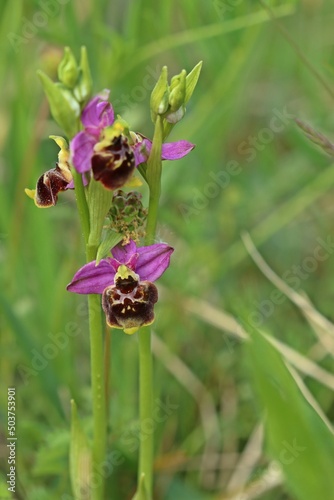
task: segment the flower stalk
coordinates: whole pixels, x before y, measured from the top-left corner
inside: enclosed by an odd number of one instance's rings
[[[87,243],[89,238],[90,230],[90,224],[89,211],[87,202],[86,197],[85,190],[82,179],[82,176],[73,169],[73,178],[75,189],[75,194],[78,211],[79,214],[80,224],[83,232],[85,243]]]
[[[106,402],[104,370],[103,331],[104,333],[102,311],[100,297],[91,293],[88,297],[89,330],[90,340],[91,385],[92,394],[93,430],[92,457],[91,455],[92,472],[99,470],[102,463],[104,462],[106,453]],[[91,226],[89,209],[86,197],[85,188],[83,184],[82,175],[78,173],[73,169],[73,175],[78,212],[86,246],[86,259],[87,263],[95,259],[97,254],[98,245],[90,243],[92,232],[96,237],[96,228]],[[104,478],[102,474],[96,487],[91,489],[91,496],[92,500],[102,500],[104,496]]]
[[[95,473],[101,469],[101,466],[105,460],[106,450],[106,412],[104,383],[103,328],[103,321],[101,305],[99,295],[88,295],[89,325],[90,339],[91,373],[92,399],[93,407],[93,435],[92,458],[92,472]],[[96,487],[91,489],[91,496],[92,500],[102,500],[104,497],[104,477],[101,473]]]
[[[153,464],[154,432],[144,434],[145,424],[147,421],[151,420],[153,411],[153,363],[151,345],[151,332],[149,327],[139,329],[138,333],[139,341],[139,394],[140,416],[140,427],[142,435],[140,441],[138,472],[138,485],[137,492],[138,500],[142,500],[140,484],[143,482],[146,500],[151,500],[152,496],[153,482]],[[151,152],[148,160],[146,176],[150,191],[145,243],[148,245],[152,244],[155,238],[158,214],[158,209],[161,190],[161,180],[162,164],[161,157],[163,134],[163,122],[161,116],[157,116],[156,120]]]
[[[158,208],[161,190],[161,181],[162,163],[161,158],[163,134],[163,122],[161,116],[158,116],[156,120],[151,152],[148,161],[146,175],[149,188],[149,203],[146,230],[146,236],[145,243],[148,245],[153,243],[155,237],[156,231],[158,212]]]
[[[103,318],[100,299],[99,295],[91,294],[88,297],[89,332],[90,338],[91,385],[92,394],[93,428],[92,459],[92,472],[99,470],[105,459],[106,451],[106,414],[104,368],[103,335],[104,330],[103,325]],[[89,262],[96,259],[98,246],[89,243],[90,234],[90,229],[89,212],[84,188],[80,174],[75,174],[75,188],[78,210],[86,244],[86,261]],[[104,477],[100,474],[100,480],[95,488],[92,488],[91,495],[92,500],[102,500],[104,496]]]

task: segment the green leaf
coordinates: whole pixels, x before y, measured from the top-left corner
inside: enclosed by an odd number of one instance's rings
[[[145,474],[143,473],[140,478],[137,491],[136,492],[132,500],[149,500],[149,498],[146,491],[145,482]]]
[[[8,485],[6,481],[8,480],[8,476],[5,480],[5,477],[1,477],[0,475],[0,496],[1,500],[10,500],[13,498],[12,494],[8,489]]]
[[[166,112],[168,108],[169,103],[168,102],[169,93],[168,84],[167,78],[168,74],[167,66],[164,66],[161,71],[159,78],[151,94],[150,103],[151,113],[151,117],[154,124],[157,116]]]
[[[40,446],[37,452],[33,470],[33,475],[39,477],[51,475],[58,475],[63,474],[64,468],[68,469],[67,459],[69,440],[69,432],[62,430],[56,429],[48,434],[45,433],[45,443]]]
[[[88,201],[90,220],[90,226],[89,245],[96,246],[100,245],[103,226],[106,216],[111,206],[113,191],[107,189],[101,184],[103,183],[91,179],[88,190]]]
[[[62,419],[65,417],[58,393],[59,389],[59,382],[53,368],[52,364],[45,361],[45,366],[41,366],[39,373],[34,369],[31,363],[32,355],[35,351],[36,346],[33,340],[33,336],[23,320],[17,314],[12,303],[0,290],[0,303],[2,314],[2,318],[6,319],[20,348],[25,356],[25,363],[17,366],[18,374],[24,385],[31,383],[36,380],[40,383],[43,390],[44,397],[48,399],[56,409],[58,414]]]
[[[91,474],[91,452],[88,441],[79,421],[77,413],[77,408],[73,399],[71,402],[71,427],[70,450],[70,475],[73,493],[76,500],[89,500],[91,496],[90,478]]]
[[[329,500],[334,500],[334,478],[332,462],[334,455],[334,437],[330,430],[304,397],[280,355],[261,333],[253,331],[252,340],[247,346],[252,372],[262,405],[266,412],[266,433],[270,452],[282,467],[287,482],[287,486],[298,500],[313,500],[325,498]]]
[[[195,89],[201,71],[202,65],[202,61],[200,61],[187,76],[186,79],[186,87],[184,104],[186,104],[190,99]]]
[[[50,106],[51,113],[54,119],[57,123],[64,131],[68,138],[72,138],[76,133],[78,129],[78,120],[80,116],[80,108],[79,104],[74,97],[72,93],[61,84],[55,83],[45,74],[41,71],[38,71],[37,73],[41,81]]]
[[[96,263],[96,265],[104,258],[108,256],[109,255],[110,257],[110,250],[119,243],[123,239],[123,235],[112,230],[110,230],[104,234],[100,245],[97,252]]]

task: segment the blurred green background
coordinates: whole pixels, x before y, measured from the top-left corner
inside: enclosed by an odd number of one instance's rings
[[[54,79],[64,46],[70,46],[78,58],[82,44],[87,47],[96,92],[109,87],[115,110],[128,120],[132,129],[152,137],[149,107],[150,93],[163,65],[168,65],[170,76],[203,60],[202,74],[184,118],[174,129],[170,140],[186,139],[195,143],[197,148],[182,161],[165,163],[158,238],[176,247],[171,267],[160,281],[160,295],[154,332],[156,406],[168,416],[156,425],[155,499],[251,499],[276,500],[334,498],[329,467],[333,439],[324,420],[333,418],[333,359],[323,343],[333,344],[331,325],[324,329],[305,320],[302,310],[287,300],[267,305],[274,287],[251,260],[239,236],[246,230],[269,265],[297,291],[309,295],[316,309],[329,319],[333,317],[334,262],[330,239],[325,259],[311,260],[320,240],[327,242],[333,232],[333,199],[334,169],[329,158],[308,142],[292,120],[296,115],[329,135],[334,135],[333,98],[256,0],[172,0],[158,3],[151,0],[125,1],[81,0],[2,1],[0,6],[1,63],[0,144],[1,373],[0,422],[2,439],[0,445],[0,497],[9,499],[6,483],[8,449],[6,445],[7,387],[17,387],[17,498],[33,500],[72,498],[68,470],[70,399],[75,398],[86,433],[91,433],[91,408],[88,331],[85,298],[67,293],[65,287],[85,259],[73,193],[63,193],[56,208],[41,211],[24,195],[24,187],[33,188],[38,177],[55,163],[58,148],[47,136],[61,133],[52,119],[35,70],[41,69]],[[122,459],[107,477],[107,497],[111,499],[130,499],[135,492],[138,443],[137,417],[138,397],[137,339],[118,332],[112,333],[108,449],[120,451]],[[268,1],[279,22],[300,48],[302,54],[333,88],[334,68],[333,34],[334,4],[320,0]],[[319,418],[296,386],[297,375],[288,372],[280,356],[258,335],[252,349],[229,331],[223,310],[235,317],[251,335],[256,326],[303,355],[298,373],[324,413]],[[266,413],[268,436],[263,440],[261,422]],[[319,471],[311,486],[307,484],[314,471]],[[324,484],[329,488],[325,497],[320,495]]]

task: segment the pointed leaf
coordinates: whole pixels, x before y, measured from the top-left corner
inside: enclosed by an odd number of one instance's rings
[[[280,355],[272,345],[265,339],[264,335],[254,331],[252,335],[252,340],[246,348],[248,352],[254,379],[263,407],[266,411],[266,431],[270,452],[282,467],[289,488],[296,499],[305,500],[312,500],[323,498],[334,500],[334,479],[332,463],[334,452],[334,436],[318,414],[310,405],[304,397]]]
[[[71,402],[71,429],[70,452],[70,474],[72,490],[76,500],[89,500],[91,496],[90,478],[91,472],[91,451],[86,437],[79,421],[77,413],[77,408],[73,399]]]
[[[108,256],[110,256],[110,250],[119,243],[123,239],[123,235],[112,230],[110,230],[104,235],[101,243],[99,247],[97,252],[96,265],[98,265],[101,260]]]
[[[100,245],[103,225],[107,214],[112,204],[112,197],[113,191],[105,189],[101,182],[91,179],[89,186],[88,197],[88,202],[90,218],[90,225],[91,229],[89,237],[89,244],[96,246]]]
[[[142,473],[138,484],[137,490],[132,500],[149,500],[149,498],[147,494],[145,483],[145,475],[146,474]]]
[[[45,74],[41,71],[38,71],[37,73],[41,81],[50,106],[51,113],[54,119],[57,123],[64,131],[69,138],[73,137],[77,131],[77,124],[80,114],[80,106],[70,91],[62,87],[62,84],[55,83]]]
[[[201,71],[202,65],[202,61],[200,61],[187,76],[186,79],[186,88],[184,104],[188,102],[192,95],[194,91]]]

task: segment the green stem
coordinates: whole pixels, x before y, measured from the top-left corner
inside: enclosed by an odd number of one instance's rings
[[[151,152],[147,164],[146,176],[150,191],[148,214],[146,228],[146,238],[145,242],[148,246],[154,241],[156,230],[158,213],[158,209],[161,190],[161,180],[162,166],[161,155],[163,136],[163,123],[162,119],[159,115],[156,120]]]
[[[151,333],[149,328],[143,328],[138,332],[139,340],[139,389],[140,411],[140,424],[141,434],[139,456],[138,479],[137,496],[138,500],[151,500],[153,487],[153,461],[154,433],[145,431],[147,424],[152,419],[153,405],[153,365],[151,347]],[[158,209],[161,186],[161,152],[163,132],[162,120],[159,116],[156,121],[151,153],[148,160],[147,171],[147,178],[150,191],[149,204],[145,244],[150,245],[154,241],[156,232]]]
[[[89,238],[90,230],[90,223],[88,206],[86,198],[85,190],[82,179],[82,175],[76,172],[73,167],[72,171],[75,188],[75,193],[80,221],[84,236],[84,239],[87,244]]]
[[[159,201],[160,196],[157,196],[150,192],[149,201],[149,207],[146,225],[146,236],[145,241],[146,245],[151,245],[154,241],[156,232]]]
[[[106,412],[105,401],[104,378],[102,322],[103,322],[100,295],[88,295],[89,318],[91,365],[92,401],[93,405],[93,437],[92,460],[92,468],[93,476],[98,475],[99,479],[95,488],[92,488],[91,500],[102,500],[104,497],[104,475],[99,473],[102,465],[105,460],[106,448]]]
[[[138,491],[141,491],[140,484],[143,480],[145,487],[145,499],[151,500],[152,496],[153,472],[153,458],[154,436],[153,430],[147,431],[147,423],[152,421],[153,403],[153,366],[151,348],[151,333],[149,328],[142,328],[139,332],[139,387],[140,409],[140,430],[142,439],[140,441],[138,479]]]
[[[104,369],[103,335],[104,331],[103,324],[103,318],[100,295],[90,294],[88,298],[89,323],[90,343],[91,367],[92,402],[93,406],[93,436],[92,459],[92,471],[94,476],[98,473],[99,479],[96,487],[92,489],[92,500],[102,500],[104,497],[104,476],[97,471],[101,471],[101,466],[105,460],[106,450],[106,413],[105,392]],[[86,257],[88,262],[96,259],[97,249],[99,247],[86,244]]]
[[[106,450],[106,410],[104,382],[103,327],[103,318],[101,306],[101,300],[99,295],[91,294],[88,298],[91,368],[92,403],[93,407],[93,434],[92,457],[92,473],[94,477],[98,475],[98,479],[96,487],[92,488],[91,497],[92,500],[103,500],[104,496],[104,476],[100,473],[102,464],[105,460]],[[97,245],[89,245],[90,225],[89,210],[81,175],[74,172],[75,191],[80,221],[83,232],[86,245],[86,259],[87,263],[96,259],[97,249]]]

